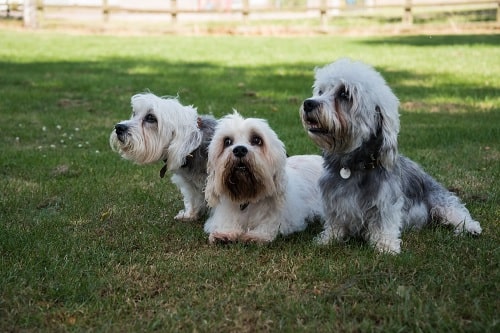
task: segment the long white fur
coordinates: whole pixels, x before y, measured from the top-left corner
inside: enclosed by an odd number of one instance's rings
[[[308,221],[316,216],[324,216],[318,184],[318,180],[323,171],[321,157],[313,155],[300,155],[287,158],[284,145],[265,120],[252,118],[245,119],[236,112],[221,119],[209,147],[208,176],[205,194],[209,206],[213,208],[204,228],[208,234],[210,243],[218,241],[270,242],[279,234],[287,235],[305,229]],[[254,198],[243,198],[239,201],[232,200],[225,185],[224,172],[230,160],[235,159],[233,148],[241,145],[249,149],[246,158],[249,170],[266,184],[265,188]],[[263,146],[252,145],[251,139],[255,134],[263,139]],[[233,141],[230,146],[224,147],[224,141],[227,137]]]
[[[120,138],[116,129],[111,132],[110,139],[110,146],[124,158],[139,164],[148,164],[162,161],[166,162],[166,171],[172,172],[171,180],[180,190],[183,196],[184,208],[174,218],[181,220],[195,220],[206,211],[203,189],[206,179],[206,151],[203,151],[203,141],[212,136],[216,121],[210,117],[204,116],[206,131],[202,131],[198,126],[200,117],[193,106],[185,106],[180,103],[177,98],[163,98],[150,93],[141,93],[131,97],[132,114],[130,119],[119,122],[115,127],[122,126],[127,130]],[[194,160],[200,164],[189,168],[183,168],[189,155],[201,147],[201,151]],[[157,122],[149,122],[145,120],[153,115]]]

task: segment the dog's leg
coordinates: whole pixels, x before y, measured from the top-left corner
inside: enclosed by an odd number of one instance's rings
[[[456,196],[450,193],[441,193],[437,199],[437,203],[431,210],[431,216],[437,219],[443,224],[448,224],[454,226],[456,234],[461,234],[467,232],[473,235],[479,235],[482,231],[482,229],[479,222],[473,220],[469,212]]]
[[[342,225],[334,222],[332,217],[328,217],[325,222],[324,226],[324,230],[316,237],[315,236],[314,242],[318,245],[327,245],[334,239],[340,242],[344,241],[347,235],[346,228]]]
[[[210,244],[237,242],[243,231],[237,218],[234,213],[234,209],[232,204],[225,201],[211,211],[212,213],[205,223],[204,230],[209,236],[208,240]]]
[[[367,227],[367,239],[380,253],[399,254],[401,251],[401,239],[400,239],[403,217],[403,213],[402,209],[403,203],[403,198],[399,198],[396,202],[392,204],[387,200],[378,203],[378,211],[374,211],[372,215],[367,217],[368,220],[364,223]]]
[[[240,236],[240,240],[243,242],[256,243],[260,243],[262,244],[271,242],[275,239],[279,232],[279,228],[280,224],[279,220],[275,214],[270,213],[271,216],[268,216],[258,223],[260,224],[255,228],[247,231]]]
[[[401,240],[399,236],[395,235],[393,230],[384,230],[383,232],[381,231],[376,232],[370,235],[369,241],[380,253],[399,254],[401,251]]]
[[[194,187],[191,183],[187,181],[180,175],[174,174],[171,179],[174,184],[178,187],[181,192],[183,197],[184,209],[179,211],[177,215],[173,218],[182,221],[193,221],[199,219],[199,214],[203,211],[204,205],[204,198],[202,193]]]

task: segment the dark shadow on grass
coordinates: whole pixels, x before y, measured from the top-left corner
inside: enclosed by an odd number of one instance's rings
[[[33,97],[22,101],[32,106],[41,104],[37,111],[66,111],[86,109],[90,114],[128,116],[130,95],[148,90],[159,95],[179,95],[182,103],[192,103],[199,108],[200,113],[211,112],[218,116],[232,112],[226,105],[240,109],[243,113],[252,112],[262,106],[276,116],[281,110],[297,115],[301,102],[311,94],[314,68],[323,64],[303,63],[253,67],[224,67],[206,62],[192,63],[157,61],[149,61],[145,65],[140,59],[134,60],[117,58],[106,61],[93,62],[19,63],[0,62],[0,72],[4,73],[0,85],[0,94],[4,105],[17,106],[16,99],[28,95]],[[445,99],[466,96],[471,96],[481,100],[488,96],[497,96],[498,88],[490,85],[479,85],[466,82],[451,74],[436,76],[431,73],[425,74],[418,74],[408,71],[395,71],[377,67],[400,100],[406,101],[413,100],[417,102],[424,98],[432,98],[438,96]],[[432,43],[427,36],[396,37],[384,39],[383,43],[401,43],[431,46],[435,44],[476,43],[499,44],[500,35],[495,36],[442,36],[434,37]],[[112,108],[99,109],[103,106],[112,106]],[[435,84],[427,86],[431,79]]]
[[[86,126],[94,128],[102,127],[104,146],[113,124],[130,116],[130,95],[148,90],[159,95],[179,95],[181,103],[197,105],[199,113],[211,113],[218,117],[231,112],[234,107],[246,117],[259,117],[267,119],[290,150],[290,154],[304,153],[296,150],[294,142],[298,140],[307,140],[299,120],[298,110],[303,100],[311,95],[311,86],[313,82],[313,69],[319,64],[303,63],[253,67],[227,67],[205,62],[184,62],[150,61],[146,64],[140,59],[130,59],[114,58],[107,61],[89,62],[48,62],[18,63],[0,62],[0,73],[5,73],[0,84],[1,112],[11,122],[33,122],[38,119],[64,120],[65,116],[78,119]],[[472,114],[483,130],[497,118],[498,106],[494,106],[480,112],[465,103],[427,105],[420,102],[425,99],[458,100],[464,96],[471,96],[480,101],[497,95],[497,87],[468,82],[452,74],[436,77],[432,74],[418,74],[408,71],[395,71],[377,67],[402,103],[401,112],[422,112],[422,119],[434,119],[438,124],[453,118],[457,124],[467,123]],[[439,36],[431,44],[426,37],[418,36],[396,37],[383,40],[387,43],[404,43],[418,45],[465,43],[480,43],[497,44],[498,36]],[[482,135],[471,135],[465,125],[457,129],[457,140],[469,137],[474,141]],[[444,145],[451,144],[448,140],[435,143]],[[428,81],[437,82],[431,86],[427,85]],[[401,124],[406,127],[404,117]]]

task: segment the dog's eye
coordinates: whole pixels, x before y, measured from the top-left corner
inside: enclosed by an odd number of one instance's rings
[[[251,139],[251,144],[255,146],[255,145],[258,146],[262,146],[263,142],[262,138],[256,135],[254,135]]]
[[[339,91],[337,96],[338,96],[339,100],[340,99],[348,100],[349,98],[349,92],[347,90],[343,89]]]
[[[320,97],[323,93],[323,91],[321,90],[320,91],[319,89],[318,94]]]
[[[231,138],[226,137],[225,139],[224,137],[223,145],[224,143],[224,147],[228,147],[231,146],[232,142]]]
[[[155,123],[157,122],[157,118],[152,114],[147,114],[144,118],[144,122],[151,123]]]

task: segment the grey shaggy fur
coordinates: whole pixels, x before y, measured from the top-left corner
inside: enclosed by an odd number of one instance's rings
[[[423,171],[421,167],[409,159],[398,154],[397,137],[399,130],[398,100],[379,73],[366,64],[342,59],[316,71],[312,97],[304,101],[300,111],[303,125],[311,138],[323,149],[325,172],[319,180],[326,218],[324,229],[317,239],[320,244],[329,243],[332,238],[341,241],[351,236],[360,237],[368,241],[381,252],[400,253],[400,231],[406,227],[420,227],[433,221],[453,226],[456,233],[467,232],[476,235],[482,232],[479,222],[473,220],[468,211],[456,196]]]

